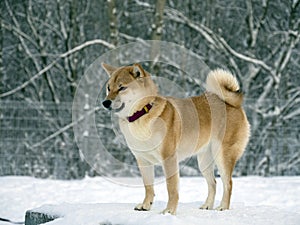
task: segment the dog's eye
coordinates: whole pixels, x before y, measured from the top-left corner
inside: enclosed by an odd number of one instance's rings
[[[119,91],[123,91],[127,89],[127,87],[123,87],[123,86],[119,88]]]
[[[110,87],[108,85],[107,87],[108,93],[110,91]]]

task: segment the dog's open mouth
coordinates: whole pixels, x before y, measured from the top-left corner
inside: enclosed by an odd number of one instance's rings
[[[123,102],[121,106],[118,108],[112,110],[116,113],[117,113],[123,110],[124,106],[125,108],[125,103]]]

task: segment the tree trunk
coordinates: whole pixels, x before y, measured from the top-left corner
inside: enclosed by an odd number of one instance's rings
[[[156,41],[160,41],[162,39],[163,23],[163,16],[164,12],[165,0],[158,0],[156,1],[155,10],[154,22],[152,25],[152,35],[151,39]],[[153,70],[152,72],[155,74],[157,74],[159,70],[159,66],[156,63],[159,58],[160,52],[160,43],[158,42],[154,42],[152,46],[151,55],[152,62],[152,66],[151,66]]]

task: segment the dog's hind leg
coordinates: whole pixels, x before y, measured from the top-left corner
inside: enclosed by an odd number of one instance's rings
[[[200,208],[201,209],[213,209],[216,191],[216,182],[214,174],[214,160],[211,151],[208,146],[208,148],[200,152],[197,157],[198,161],[199,168],[202,174],[205,178],[207,182],[208,188],[208,194],[207,198],[205,202]]]
[[[154,195],[154,190],[153,186],[154,182],[154,165],[151,164],[142,159],[137,159],[138,164],[140,172],[142,176],[145,189],[145,197],[143,203],[138,204],[134,209],[140,211],[149,211],[151,208],[155,194]]]
[[[220,153],[220,157],[217,157],[216,163],[220,174],[223,185],[223,195],[220,206],[215,209],[222,211],[223,210],[229,209],[231,196],[232,192],[232,173],[237,159],[229,154],[225,154],[227,153],[234,152],[234,149],[230,148],[224,148],[224,145],[223,148],[221,155]]]

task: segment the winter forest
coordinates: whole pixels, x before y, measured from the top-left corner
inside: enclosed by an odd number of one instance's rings
[[[71,179],[100,175],[113,176],[135,176],[139,174],[137,167],[114,167],[108,159],[101,159],[100,163],[107,171],[97,171],[86,162],[74,139],[72,116],[72,105],[78,84],[85,72],[94,61],[105,53],[129,43],[137,42],[141,45],[146,44],[145,40],[155,40],[175,43],[189,50],[212,69],[220,67],[228,70],[237,76],[245,96],[244,106],[251,125],[251,139],[243,156],[236,166],[235,176],[257,175],[266,176],[289,175],[300,175],[300,9],[300,0],[157,0],[54,0],[50,1],[36,0],[1,0],[0,69],[0,175],[24,175],[42,178]],[[101,109],[97,114],[97,126],[103,142],[113,157],[129,165],[136,165],[135,160],[127,147],[114,134],[109,113]],[[186,76],[164,64],[143,62],[144,66],[153,74],[175,80],[186,92],[187,96],[203,93],[191,77]],[[187,160],[181,171],[182,176],[199,175],[196,158]],[[108,63],[113,64],[118,57],[124,59],[118,63],[126,66],[126,51],[124,56],[117,56]],[[162,173],[161,168],[157,168],[156,174]],[[91,146],[91,151],[98,151]]]

